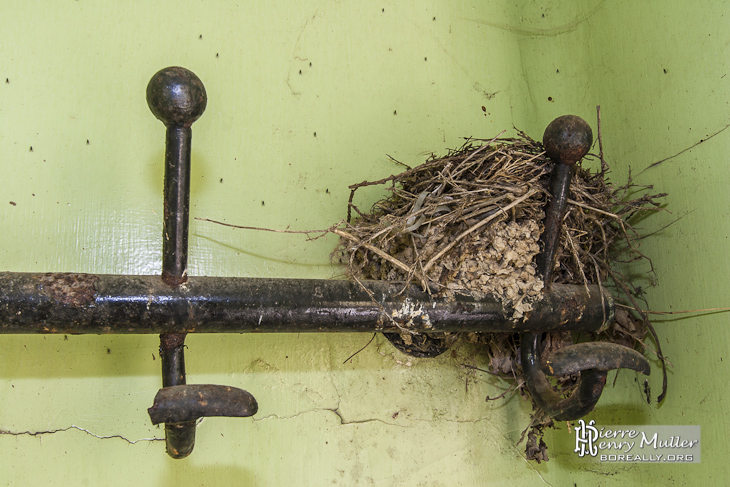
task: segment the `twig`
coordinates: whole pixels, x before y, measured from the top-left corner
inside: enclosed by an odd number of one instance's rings
[[[322,234],[316,239],[333,231],[333,229],[345,222],[343,221],[338,223],[325,230],[287,230],[273,229],[260,227],[244,226],[227,223],[206,218],[200,218],[196,217],[195,220],[209,222],[224,226],[238,229],[262,231],[291,234]]]
[[[661,311],[645,310],[617,303],[615,305],[623,308],[632,310],[641,313],[661,315],[685,314],[700,313],[706,313],[723,312],[730,311],[730,307],[712,308],[699,309],[693,310],[671,311]]]
[[[497,400],[507,395],[508,393],[513,392],[513,393],[518,391],[520,387],[521,387],[525,384],[525,380],[521,380],[521,381],[511,384],[507,390],[498,396],[492,397],[487,396],[486,399],[487,402]]]
[[[572,199],[568,199],[567,202],[570,204],[602,214],[616,220],[621,220],[621,218],[616,214],[601,210],[597,208],[584,204]]]
[[[701,139],[696,143],[673,155],[652,163],[639,173],[639,175],[649,169],[674,158],[686,152],[718,135],[730,127],[730,123],[724,127],[716,132],[710,135],[703,139]]]
[[[477,367],[461,363],[463,364],[460,364],[462,367],[467,368],[474,370],[479,371],[493,375],[497,376],[501,378],[507,378],[511,379],[512,377],[507,376],[507,377],[503,376],[502,374]]]
[[[668,384],[668,378],[665,359],[657,333],[650,321],[647,313],[642,312],[623,280],[616,277],[615,273],[609,267],[607,270],[616,284],[621,287],[624,293],[634,306],[634,308],[640,315],[655,341],[657,348],[657,356],[659,357],[662,368],[663,375],[662,392],[657,398],[657,403],[661,403],[666,396]]]
[[[411,166],[408,165],[402,162],[397,160],[388,154],[385,155],[393,162],[399,165],[401,165],[405,167],[409,170],[412,169]]]
[[[596,106],[597,114],[597,129],[598,135],[599,155],[599,159],[601,163],[601,172],[605,173],[605,172],[609,170],[609,167],[604,158],[603,145],[602,141],[601,120],[601,116],[600,105]]]
[[[383,251],[372,245],[362,241],[351,234],[342,230],[336,228],[332,228],[331,232],[336,234],[349,240],[356,243],[356,245],[364,247],[371,251],[380,257],[386,260],[407,273],[410,273],[411,268],[402,263],[401,261],[389,255]]]
[[[344,364],[348,362],[350,360],[355,356],[361,352],[370,345],[370,343],[374,340],[377,335],[377,333],[373,333],[373,335],[370,339],[364,346],[354,353],[347,358],[343,363]]]
[[[577,265],[581,275],[587,295],[590,297],[590,290],[588,286],[588,280],[586,276],[579,256],[578,251],[572,238],[569,231],[564,231],[566,237],[571,247],[571,252]]]

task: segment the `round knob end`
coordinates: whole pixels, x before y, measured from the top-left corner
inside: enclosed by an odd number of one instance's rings
[[[544,133],[543,140],[543,144],[547,154],[554,162],[565,164],[573,164],[578,161],[588,153],[593,141],[593,136],[591,128],[586,121],[579,117],[574,115],[565,115],[555,119],[549,124]]]
[[[181,67],[168,67],[157,72],[151,79],[147,86],[146,95],[148,105],[153,114],[167,126],[189,126],[199,118],[206,108],[207,98],[204,86],[200,79],[193,72]]]

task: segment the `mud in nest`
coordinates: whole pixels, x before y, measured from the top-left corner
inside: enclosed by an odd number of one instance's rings
[[[543,145],[520,132],[518,138],[468,139],[462,147],[438,158],[433,156],[423,164],[387,178],[351,185],[346,232],[342,232],[338,256],[347,265],[350,278],[416,282],[436,297],[447,298],[457,293],[498,295],[504,304],[514,309],[513,319],[519,320],[532,309],[530,304],[540,297],[544,284],[535,267],[546,204],[552,163],[544,154]],[[608,181],[608,167],[602,157],[589,155],[601,169],[592,171],[579,165],[574,174],[553,277],[553,283],[610,286],[618,301],[637,309],[632,284],[615,269],[614,263],[646,259],[637,246],[640,235],[629,225],[636,217],[659,208],[657,200],[665,194],[648,194],[652,187],[637,187],[630,182],[616,187]],[[510,388],[529,398],[521,373],[518,334],[467,333],[459,334],[419,334],[404,329],[397,338],[417,355],[430,349],[466,340],[486,350],[489,372],[513,382]],[[617,306],[615,321],[603,332],[580,337],[564,332],[548,333],[543,341],[542,357],[579,339],[612,341],[644,352],[644,338],[651,326],[646,318]],[[543,430],[552,420],[535,408],[529,431],[528,459],[547,460],[541,439]],[[369,212],[362,212],[352,203],[355,192],[361,187],[384,184],[391,195],[376,203]],[[568,396],[577,385],[577,377],[567,376],[556,379],[556,390]]]

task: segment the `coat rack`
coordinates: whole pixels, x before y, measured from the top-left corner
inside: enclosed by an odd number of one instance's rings
[[[542,359],[540,355],[542,333],[556,330],[596,332],[613,321],[614,307],[611,295],[600,287],[548,284],[564,216],[574,164],[586,154],[592,142],[591,128],[578,116],[559,117],[548,126],[543,140],[548,155],[555,163],[538,268],[546,280],[544,296],[525,320],[511,320],[512,311],[493,296],[477,299],[460,295],[449,301],[435,299],[416,285],[409,285],[403,293],[403,283],[367,281],[362,285],[343,280],[196,277],[187,275],[187,262],[192,125],[204,112],[207,100],[204,86],[195,74],[181,67],[168,67],[154,74],[147,87],[147,102],[153,114],[166,125],[162,269],[162,276],[103,275],[74,273],[0,273],[0,333],[109,334],[160,334],[162,385],[148,411],[153,424],[165,423],[166,451],[172,458],[184,458],[193,451],[197,419],[214,416],[248,417],[257,413],[258,403],[249,392],[228,386],[186,384],[184,341],[187,333],[297,332],[398,332],[395,323],[407,324],[414,332],[497,332],[521,334],[521,358],[526,384],[538,405],[556,420],[576,420],[592,410],[600,397],[609,369],[627,368],[649,375],[649,364],[643,355],[627,347],[606,343],[583,343],[566,347]],[[570,398],[561,398],[551,387],[546,375],[581,374],[580,384]]]

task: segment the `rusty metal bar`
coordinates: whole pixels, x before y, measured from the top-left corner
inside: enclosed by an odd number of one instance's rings
[[[555,163],[551,177],[549,190],[551,195],[551,199],[545,212],[544,229],[540,239],[542,246],[542,251],[536,258],[537,269],[542,273],[544,281],[547,287],[552,283],[552,275],[559,246],[563,220],[569,195],[571,178],[574,172],[574,164]]]
[[[147,86],[146,95],[149,108],[156,117],[164,123],[166,130],[165,168],[163,187],[163,240],[162,279],[170,285],[179,285],[185,281],[187,274],[188,236],[192,125],[203,113],[207,104],[207,96],[202,82],[194,73],[182,67],[170,67],[159,71],[151,79]]]
[[[163,389],[177,387],[186,387],[186,376],[184,354],[184,342],[186,335],[177,333],[160,334],[160,352]],[[166,451],[173,458],[178,459],[187,457],[194,450],[196,431],[196,425],[195,420],[166,421],[165,428]]]
[[[162,272],[162,280],[171,285],[178,285],[184,282],[187,274],[190,180],[192,131],[190,127],[182,127],[168,126],[166,132],[166,146],[165,161],[164,186]]]
[[[68,274],[0,273],[0,333],[52,333],[71,334],[144,333],[345,332],[399,331],[393,321],[416,332],[513,332],[569,330],[596,331],[613,318],[613,302],[609,293],[595,286],[589,287],[590,297],[583,286],[554,285],[534,306],[525,319],[511,320],[513,311],[494,296],[477,299],[467,296],[457,296],[452,300],[434,299],[419,287],[396,282],[364,281],[362,285],[344,280],[191,277],[180,287],[170,287],[155,276]],[[370,292],[377,300],[377,304],[370,298]]]

